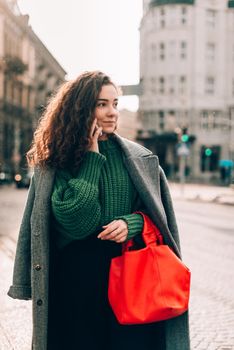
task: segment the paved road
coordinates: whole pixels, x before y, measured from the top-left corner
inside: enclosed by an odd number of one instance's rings
[[[192,282],[191,301],[190,318],[192,349],[205,350],[230,350],[234,349],[234,243],[234,207],[229,206],[205,203],[199,204],[191,202],[181,201],[176,201],[175,205],[181,236],[184,260],[192,271]]]
[[[192,271],[192,283],[190,315],[191,337],[192,350],[234,350],[234,219],[234,206],[180,200],[176,198],[175,207],[181,235],[181,241],[184,260]],[[14,301],[5,295],[11,280],[13,260],[13,253],[15,248],[14,241],[16,240],[19,222],[21,216],[26,195],[26,190],[7,189],[8,191],[0,189],[0,204],[1,208],[0,217],[0,337],[0,350],[30,350],[31,324],[31,302]]]

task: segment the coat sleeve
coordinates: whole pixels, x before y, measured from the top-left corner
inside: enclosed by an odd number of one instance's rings
[[[167,320],[165,324],[166,346],[168,350],[190,350],[189,322],[189,315],[188,311],[183,314],[177,317]],[[167,180],[163,170],[160,167],[160,186],[162,203],[164,207],[167,218],[168,227],[180,251],[180,243],[178,229],[172,201]]]
[[[177,223],[176,220],[175,214],[168,184],[165,174],[161,167],[160,168],[160,186],[161,198],[164,209],[166,214],[168,227],[179,250],[180,251],[181,250],[180,246],[180,242]]]
[[[13,283],[8,292],[9,296],[15,299],[27,300],[31,299],[31,226],[30,221],[35,195],[35,190],[34,177],[33,175],[31,182],[28,194],[28,196],[20,228],[17,245],[15,260],[14,264],[13,279]]]

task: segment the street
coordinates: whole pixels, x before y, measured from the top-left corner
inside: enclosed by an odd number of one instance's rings
[[[176,201],[175,206],[180,231],[183,257],[186,264],[191,268],[192,274],[192,284],[190,310],[190,316],[191,338],[192,349],[207,350],[229,350],[234,349],[234,256],[234,224],[233,220],[234,212],[234,207],[208,203],[199,203],[180,201]]]
[[[190,307],[190,325],[192,350],[234,350],[234,227],[234,206],[221,204],[180,199],[176,197],[174,204],[180,231],[183,260],[190,268],[192,272],[192,285]],[[0,204],[1,208],[0,219],[0,309],[0,350],[30,350],[31,332],[31,302],[17,301],[7,297],[6,293],[11,282],[14,252],[18,229],[26,197],[27,190],[17,190],[13,188],[0,188]]]

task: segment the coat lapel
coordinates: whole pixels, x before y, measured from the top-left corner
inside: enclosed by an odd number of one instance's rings
[[[125,156],[123,160],[136,189],[156,226],[157,226],[164,237],[164,241],[179,255],[180,254],[177,246],[168,227],[166,214],[161,200],[160,185],[160,170],[158,158],[157,156],[152,154],[152,152],[142,146],[116,135],[114,137],[122,149]]]
[[[161,202],[160,189],[159,164],[157,156],[152,154],[152,152],[139,145],[134,144],[128,140],[115,135],[116,140],[122,148],[124,152],[124,163],[139,194],[147,208],[154,211],[154,217],[156,212],[160,221],[166,225],[166,221],[167,221],[165,212]]]

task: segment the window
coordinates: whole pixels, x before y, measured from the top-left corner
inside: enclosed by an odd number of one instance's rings
[[[211,9],[208,9],[206,12],[206,22],[208,27],[210,28],[214,28],[216,23],[216,11]]]
[[[187,21],[187,8],[186,7],[182,7],[181,10],[181,24],[186,25]]]
[[[169,76],[169,82],[168,80],[169,90],[169,94],[172,95],[175,93],[175,77],[173,76]]]
[[[201,112],[200,121],[200,128],[206,130],[211,130],[218,129],[220,126],[220,113],[219,111],[211,110],[205,110]]]
[[[206,111],[201,111],[200,118],[200,128],[203,129],[207,129],[208,127],[208,112]]]
[[[173,26],[177,24],[177,11],[176,7],[172,5],[170,8],[170,10],[168,18],[168,24],[170,24],[170,26]]]
[[[165,44],[161,42],[160,45],[160,59],[163,60],[165,59]]]
[[[162,131],[164,128],[164,111],[159,111],[159,126]]]
[[[27,102],[27,109],[31,111],[31,107],[32,97],[32,87],[30,86],[28,86]]]
[[[156,87],[157,81],[158,80],[154,77],[152,77],[151,80],[151,92],[153,95],[157,93]]]
[[[14,85],[12,81],[13,80],[8,80],[7,89],[7,98],[8,102],[12,102],[14,99]]]
[[[147,129],[148,129],[149,119],[148,117],[149,113],[148,112],[144,112],[143,123],[144,121],[144,128]]]
[[[165,19],[161,19],[160,24],[161,28],[164,28],[165,26]]]
[[[20,97],[19,99],[19,82],[15,82],[14,87],[14,100],[12,102],[18,106],[19,106],[20,102],[19,101]]]
[[[165,81],[164,77],[160,77],[159,80],[159,90],[160,94],[164,94],[165,90]]]
[[[215,111],[210,111],[208,115],[208,129],[209,129],[211,130],[215,128]]]
[[[165,18],[165,11],[163,7],[160,9],[160,27],[163,28],[164,28],[166,23]]]
[[[174,41],[169,41],[168,50],[168,54],[170,58],[171,59],[175,57],[176,55],[176,42]]]
[[[206,57],[208,61],[214,61],[215,59],[215,44],[213,43],[207,43],[206,50]]]
[[[22,97],[23,93],[23,84],[21,81],[19,84],[19,105],[22,106],[22,99],[23,95]]]
[[[152,134],[154,135],[155,133],[155,129],[157,128],[156,117],[155,111],[151,110],[149,113],[149,127],[148,131]]]
[[[213,95],[215,90],[215,81],[214,77],[207,77],[206,80],[205,93],[211,95]]]
[[[156,61],[157,59],[157,50],[156,45],[157,44],[153,43],[151,45],[151,57],[152,61]]]
[[[220,112],[216,111],[213,111],[213,127],[214,129],[218,129],[220,125],[219,126],[220,122],[219,124],[220,116]]]
[[[12,156],[13,144],[12,144],[14,139],[13,134],[14,130],[12,126],[6,122],[3,125],[4,140],[3,147],[3,154],[5,159],[10,160]]]
[[[180,76],[179,81],[179,93],[180,95],[184,95],[186,92],[186,77],[184,76]]]
[[[180,57],[181,59],[185,59],[187,56],[187,43],[184,41],[182,41],[181,44],[181,48]]]
[[[148,112],[144,112],[144,117],[143,122],[144,120],[144,125],[145,129],[149,131],[149,132],[153,130],[155,125],[154,126],[155,122],[155,115],[153,111],[146,111]]]

